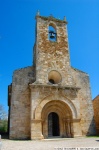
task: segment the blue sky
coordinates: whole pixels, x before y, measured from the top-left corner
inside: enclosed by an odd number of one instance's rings
[[[0,103],[4,106],[7,112],[7,87],[12,81],[13,71],[17,69],[23,68],[32,65],[33,59],[33,47],[35,40],[35,16],[38,9],[41,16],[49,16],[51,13],[54,17],[62,19],[65,15],[68,22],[68,33],[70,53],[70,58],[72,66],[89,74],[90,78],[90,83],[92,95],[92,99],[96,97],[99,93],[99,0],[0,0]]]

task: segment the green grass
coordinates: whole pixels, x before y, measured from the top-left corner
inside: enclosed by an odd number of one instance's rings
[[[99,138],[99,135],[95,135],[91,136],[87,136],[85,137],[92,138],[94,137]]]

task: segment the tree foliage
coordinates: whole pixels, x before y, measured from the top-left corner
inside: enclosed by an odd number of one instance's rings
[[[0,120],[0,133],[4,133],[7,132],[8,126],[8,121],[6,120]]]
[[[0,120],[7,120],[7,114],[5,110],[4,109],[3,105],[0,104]]]
[[[5,110],[4,109],[3,105],[0,104],[0,133],[4,133],[7,132],[8,120],[7,114]]]

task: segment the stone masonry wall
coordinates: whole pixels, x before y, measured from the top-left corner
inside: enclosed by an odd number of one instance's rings
[[[81,121],[82,133],[84,135],[95,135],[96,131],[95,130],[95,125],[93,115],[94,115],[92,102],[91,93],[89,78],[89,75],[79,70],[72,68],[70,69],[72,69],[72,73],[74,80],[76,84],[77,87],[78,85],[81,89],[78,92],[78,97],[80,105],[80,115]]]
[[[29,84],[33,82],[35,79],[33,77],[34,74],[33,67],[28,67],[26,68],[25,68],[18,70],[15,71],[13,76],[12,89],[11,102],[11,106],[10,123],[10,139],[23,139],[30,138],[30,93]]]
[[[99,135],[99,95],[96,97],[95,97],[93,101],[91,102],[93,102],[94,114],[95,121],[96,127],[97,135]]]

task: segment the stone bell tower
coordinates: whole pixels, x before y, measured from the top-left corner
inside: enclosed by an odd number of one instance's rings
[[[35,55],[36,73],[36,81],[41,84],[49,84],[52,82],[55,84],[68,85],[74,85],[73,79],[71,74],[70,65],[69,53],[68,44],[68,38],[67,29],[66,27],[67,23],[65,18],[62,20],[57,19],[52,16],[47,17],[43,17],[38,14],[37,14],[36,18],[37,22],[36,27],[36,38],[35,51]]]

